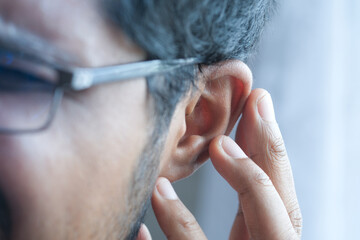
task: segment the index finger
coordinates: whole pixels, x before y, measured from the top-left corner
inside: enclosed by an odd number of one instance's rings
[[[236,136],[236,141],[243,150],[270,178],[280,196],[284,203],[293,225],[300,236],[301,232],[301,214],[296,194],[291,166],[281,132],[276,121],[271,97],[269,93],[262,89],[256,89],[251,93],[245,106],[241,120],[239,123]]]
[[[241,205],[242,212],[239,217],[243,216],[247,230],[251,239],[297,239],[296,235],[283,202],[271,181],[264,171],[251,160],[245,154],[237,144],[230,138],[224,136],[213,140],[209,148],[211,159],[215,168],[239,194],[239,198]],[[238,239],[243,236],[242,233],[243,226],[238,225],[241,221],[234,221],[231,237],[234,239]]]

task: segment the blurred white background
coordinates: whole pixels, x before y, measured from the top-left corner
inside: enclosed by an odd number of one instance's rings
[[[359,204],[360,194],[360,40],[360,0],[287,0],[280,3],[279,10],[263,37],[258,53],[249,63],[254,75],[254,87],[266,88],[272,95],[278,122],[282,131],[293,168],[297,192],[304,219],[303,239],[360,239],[359,226],[360,208]],[[208,162],[204,167],[191,177],[175,184],[179,196],[194,214],[210,240],[227,239],[237,210],[237,195],[216,172]],[[154,239],[165,239],[150,212],[147,217],[146,223],[149,227]]]

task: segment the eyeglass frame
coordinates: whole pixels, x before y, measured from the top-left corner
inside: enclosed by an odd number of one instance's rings
[[[50,109],[49,115],[45,123],[40,127],[33,129],[21,129],[17,130],[13,129],[0,128],[0,134],[21,134],[38,132],[47,129],[52,122],[62,99],[65,90],[77,91],[81,91],[100,84],[128,81],[142,77],[149,77],[158,74],[167,73],[182,67],[201,64],[200,60],[196,58],[188,58],[186,59],[160,60],[150,60],[103,67],[86,68],[78,67],[64,67],[50,64],[51,68],[58,74],[58,80],[54,88],[54,93]]]

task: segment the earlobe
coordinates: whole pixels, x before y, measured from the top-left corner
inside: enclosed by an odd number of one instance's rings
[[[170,159],[164,164],[160,165],[160,175],[174,181],[192,174],[209,157],[208,150],[208,146],[211,140],[217,136],[224,134],[228,135],[231,131],[239,117],[246,100],[250,93],[252,82],[252,77],[250,69],[241,61],[233,60],[220,63],[214,66],[209,66],[204,68],[201,76],[200,85],[190,96],[183,105],[184,109],[176,111],[173,118],[178,121],[172,121],[169,134],[175,134],[171,131],[178,131],[177,136],[170,154]],[[179,134],[182,128],[181,137]],[[182,127],[179,126],[181,121]]]

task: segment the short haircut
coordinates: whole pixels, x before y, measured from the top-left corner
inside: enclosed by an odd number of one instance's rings
[[[108,8],[113,20],[120,25],[123,31],[141,47],[148,53],[149,58],[164,59],[199,57],[205,60],[206,65],[229,59],[239,59],[245,61],[248,56],[252,53],[257,43],[264,26],[274,9],[274,0],[107,0]]]
[[[275,8],[275,0],[104,0],[105,8],[108,15],[128,36],[146,52],[149,59],[169,59],[194,57],[203,59],[203,63],[207,65],[230,59],[237,59],[245,61],[254,51],[265,24],[271,16]],[[169,121],[176,104],[190,87],[197,69],[187,69],[187,71],[178,72],[166,77],[167,80],[162,82],[162,89],[157,88],[152,82],[148,80],[149,91],[154,96],[157,108],[156,114]]]
[[[203,65],[211,65],[225,60],[236,59],[244,61],[253,53],[265,24],[271,16],[275,6],[275,0],[104,0],[106,13],[114,23],[118,25],[125,34],[147,53],[147,59],[201,58]],[[150,143],[152,155],[159,147],[154,150],[154,146],[164,145],[164,134],[167,130],[176,105],[189,90],[196,82],[195,76],[201,69],[201,65],[182,69],[162,76],[155,76],[147,79],[148,90],[154,100],[155,105],[154,114],[155,128],[151,134]],[[149,182],[152,176],[145,179],[150,170],[154,173],[159,160],[147,157],[149,159],[141,161],[144,166],[139,167],[132,180],[132,189],[135,185],[143,187],[141,180]],[[126,239],[133,239],[137,235],[142,217],[132,224],[130,233]],[[137,197],[139,190],[133,189],[127,200],[131,201]],[[141,207],[135,206],[140,210],[133,216],[142,216]]]

